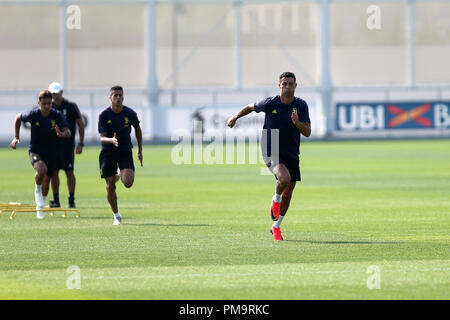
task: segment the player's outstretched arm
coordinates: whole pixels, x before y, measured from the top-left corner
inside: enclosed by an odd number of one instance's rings
[[[143,166],[143,162],[142,145],[142,131],[139,125],[134,128],[135,130],[135,134],[138,146],[138,153],[137,151],[138,158],[140,162],[141,167]]]
[[[85,128],[84,123],[82,118],[81,117],[75,120],[78,126],[79,138],[79,143],[78,146],[77,144],[76,153],[81,155],[84,144],[84,134]]]
[[[14,127],[15,129],[15,134],[13,139],[9,146],[10,148],[15,149],[17,144],[20,143],[20,135],[21,119],[21,115],[20,113],[16,115]]]
[[[252,103],[242,108],[236,115],[232,117],[227,121],[227,125],[231,128],[233,128],[235,125],[236,121],[240,118],[245,116],[254,111],[255,111],[254,103]]]

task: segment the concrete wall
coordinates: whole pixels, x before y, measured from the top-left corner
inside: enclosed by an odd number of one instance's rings
[[[158,4],[157,9],[157,49],[158,81],[163,88],[179,87],[216,86],[232,87],[235,83],[234,10],[231,5],[178,5]],[[146,84],[146,18],[144,5],[81,5],[81,29],[67,31],[67,88],[104,88],[120,82],[124,87],[143,88]],[[317,4],[268,4],[264,5],[244,5],[242,9],[242,83],[244,87],[273,86],[281,72],[288,70],[296,72],[302,85],[315,86],[319,80],[319,13]],[[408,80],[407,41],[408,31],[406,3],[393,4],[379,1],[381,16],[381,29],[369,30],[366,25],[368,4],[354,3],[334,3],[330,5],[331,68],[333,85],[377,85],[406,84]],[[60,79],[60,12],[57,6],[0,6],[0,89],[44,88],[51,82]],[[450,83],[450,3],[415,3],[416,80],[417,84]],[[185,62],[175,78],[170,76],[181,62]]]

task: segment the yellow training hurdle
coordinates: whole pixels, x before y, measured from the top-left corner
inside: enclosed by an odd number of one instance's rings
[[[11,212],[10,219],[14,219],[16,212],[37,212],[35,205],[10,202],[11,203],[0,203],[0,217],[3,211],[7,212]],[[70,208],[53,208],[45,207],[39,211],[50,212],[50,216],[54,216],[55,212],[63,212],[62,217],[67,217],[67,212],[76,212],[76,218],[80,218],[80,213],[78,209]]]

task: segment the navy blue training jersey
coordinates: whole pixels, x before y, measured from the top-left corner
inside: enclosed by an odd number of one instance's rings
[[[131,126],[135,127],[139,125],[139,120],[135,111],[128,107],[124,106],[122,110],[119,114],[114,112],[111,107],[108,107],[101,112],[99,116],[98,127],[99,134],[105,134],[106,137],[111,138],[115,135],[113,134],[116,133],[118,141],[118,147],[116,147],[112,144],[102,144],[102,150],[110,150],[129,151],[133,147],[130,136],[131,132]]]
[[[300,122],[310,122],[308,107],[307,103],[303,100],[295,96],[292,103],[288,104],[282,104],[279,94],[262,100],[255,103],[255,112],[265,112],[264,129],[267,129],[267,140],[268,151],[267,155],[271,156],[271,129],[279,129],[279,154],[282,159],[293,159],[298,158],[300,145],[300,132],[297,127],[293,124],[291,116],[294,111],[298,114]]]
[[[78,105],[65,99],[64,98],[62,104],[58,106],[53,102],[51,107],[62,112],[66,118],[71,132],[71,137],[66,139],[67,138],[61,138],[57,140],[61,144],[71,144],[73,147],[74,145],[76,129],[76,120],[82,117],[81,116]]]
[[[29,111],[21,113],[21,122],[29,122],[31,126],[31,137],[29,147],[29,151],[43,155],[47,155],[54,151],[56,146],[57,138],[55,128],[57,124],[62,132],[64,128],[68,128],[68,124],[63,114],[59,111],[52,109],[51,108],[49,116],[43,117],[39,107],[36,107]]]

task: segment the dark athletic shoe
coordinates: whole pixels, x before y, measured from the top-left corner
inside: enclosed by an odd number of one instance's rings
[[[49,206],[51,208],[59,208],[61,207],[60,203],[53,200],[51,200]]]

